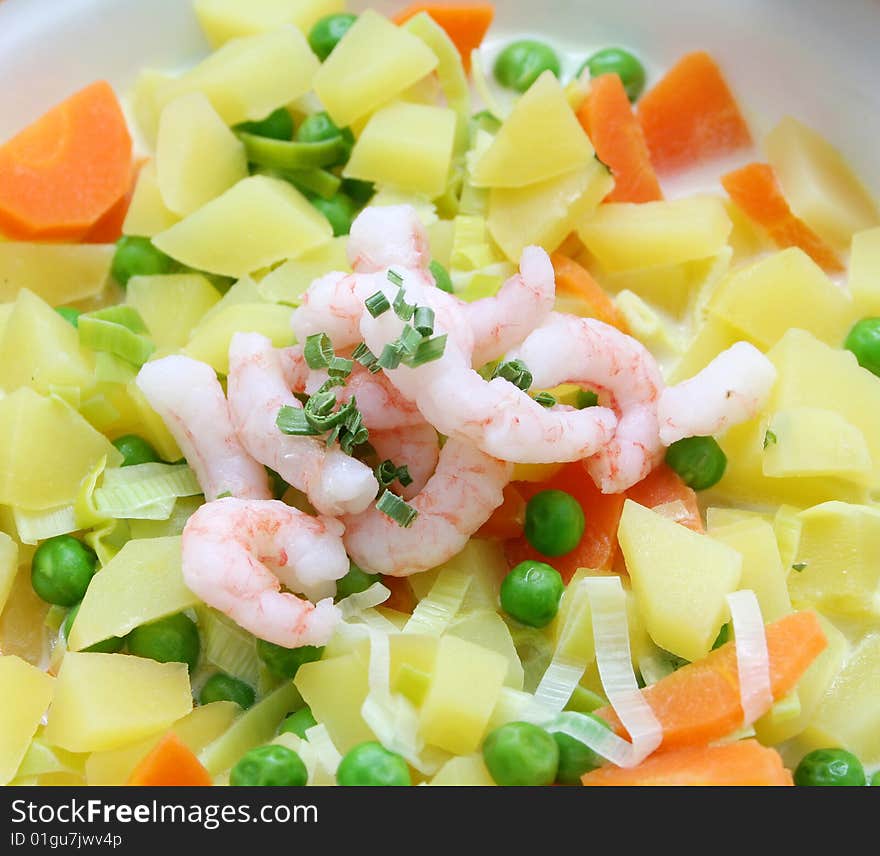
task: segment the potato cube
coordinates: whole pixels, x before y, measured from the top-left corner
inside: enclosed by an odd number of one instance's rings
[[[130,94],[132,109],[137,127],[150,149],[155,147],[158,130],[159,116],[162,108],[157,94],[161,88],[175,80],[173,75],[155,69],[145,68],[138,74]]]
[[[54,679],[44,672],[16,656],[0,656],[0,695],[6,702],[0,706],[0,785],[5,785],[14,779],[19,766],[52,698]]]
[[[743,338],[736,329],[723,320],[715,316],[710,316],[698,329],[681,356],[669,372],[667,379],[671,385],[693,377],[709,364],[716,356]]]
[[[848,286],[853,302],[855,317],[867,317],[880,315],[880,227],[858,232],[853,236],[851,249]]]
[[[111,245],[95,244],[56,244],[7,241],[0,243],[0,303],[15,301],[22,289],[29,289],[53,307],[98,295],[106,285],[115,248]]]
[[[324,16],[344,11],[345,0],[248,0],[247,4],[238,0],[195,0],[194,7],[201,27],[211,45],[216,48],[232,39],[264,32],[285,24],[293,24],[306,34],[317,21]]]
[[[508,667],[504,681],[504,685],[520,691],[523,687],[523,668],[507,625],[496,611],[484,610],[468,614],[455,621],[448,629],[448,634],[472,643],[488,650],[494,651],[507,659]]]
[[[346,254],[347,236],[339,236],[294,260],[288,261],[274,269],[260,280],[257,293],[263,300],[297,306],[301,298],[313,281],[331,271],[349,272],[350,268]]]
[[[12,537],[5,532],[0,532],[0,613],[1,615],[12,591],[18,569],[18,544]]]
[[[140,170],[130,204],[122,228],[123,234],[146,237],[151,237],[172,227],[180,218],[165,205],[160,192],[155,159],[150,159]]]
[[[495,786],[495,783],[486,767],[481,754],[477,753],[473,755],[454,757],[447,761],[433,777],[428,784],[432,786]]]

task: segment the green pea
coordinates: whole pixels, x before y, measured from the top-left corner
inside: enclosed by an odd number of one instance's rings
[[[669,446],[666,452],[665,461],[683,480],[687,485],[696,491],[708,489],[718,483],[724,474],[727,463],[727,457],[717,442],[713,437],[690,437],[678,441]]]
[[[320,660],[324,651],[324,647],[306,646],[289,649],[258,638],[257,643],[257,654],[267,667],[276,677],[292,679],[302,664]]]
[[[844,347],[855,355],[859,365],[876,375],[880,376],[880,318],[873,317],[860,320],[851,329],[844,343]]]
[[[310,197],[310,203],[325,216],[333,228],[333,232],[336,237],[348,235],[353,221],[359,212],[355,202],[342,193],[337,193],[330,199],[324,199],[318,196]]]
[[[112,441],[114,446],[123,456],[122,467],[152,462],[162,462],[159,454],[149,442],[137,435],[129,434],[120,437]]]
[[[556,743],[559,751],[559,760],[556,781],[562,784],[571,785],[579,784],[582,776],[586,773],[603,765],[605,759],[583,743],[567,734],[559,732],[553,732],[552,736]],[[606,728],[610,729],[608,723],[601,718],[588,713],[576,714],[564,714],[560,716],[588,716],[593,720]]]
[[[347,178],[342,180],[341,190],[355,202],[358,207],[363,207],[368,203],[375,193],[375,187],[373,183],[356,179]]]
[[[293,713],[288,715],[279,728],[279,733],[292,733],[302,739],[306,739],[305,731],[317,725],[317,723],[309,707],[306,706]]]
[[[502,583],[500,591],[500,600],[503,610],[518,621],[529,626],[539,628],[544,627],[551,622],[556,615],[565,586],[560,574],[548,564],[527,559],[514,567],[506,576]]]
[[[352,562],[348,573],[336,582],[336,595],[337,601],[356,593],[364,591],[374,584],[381,581],[381,575],[377,574],[368,574]]]
[[[225,673],[216,673],[209,678],[203,686],[199,695],[199,704],[204,705],[219,701],[229,701],[233,702],[243,709],[248,709],[253,705],[255,698],[255,691],[251,686],[243,681]]]
[[[74,327],[78,329],[78,321],[79,317],[82,313],[81,311],[72,307],[65,307],[56,307],[55,311],[63,318]]]
[[[127,638],[128,649],[131,654],[160,662],[179,662],[187,664],[192,673],[195,669],[199,658],[200,648],[200,640],[197,625],[183,613],[178,613],[140,626],[131,631]]]
[[[559,760],[559,749],[553,736],[537,726],[527,722],[510,722],[496,729],[489,734],[483,743],[482,752],[485,763],[494,781],[500,786],[543,786],[552,784],[556,779]]]
[[[408,786],[412,784],[409,770],[405,760],[401,756],[386,749],[379,742],[366,742],[353,747],[342,759],[336,773],[337,783],[341,786]]]
[[[308,42],[313,52],[323,63],[357,19],[356,15],[348,13],[341,13],[326,16],[317,21],[313,26],[308,35]]]
[[[525,93],[543,72],[549,70],[559,78],[561,68],[559,59],[555,51],[548,44],[535,40],[520,40],[510,44],[499,54],[494,66],[494,74],[500,85]]]
[[[436,260],[432,260],[429,266],[429,270],[433,277],[437,288],[448,293],[454,293],[453,284],[450,275],[445,267]]]
[[[62,606],[73,606],[81,601],[95,572],[97,564],[97,556],[89,547],[70,535],[60,535],[43,541],[34,553],[31,568],[31,580],[34,591],[46,602]]]
[[[243,756],[232,769],[230,775],[230,786],[306,786],[308,775],[305,765],[297,753],[283,745],[267,745],[252,749]]]
[[[799,786],[862,786],[866,784],[865,772],[858,758],[847,750],[830,748],[815,750],[807,754],[798,765],[794,774],[794,783]]]
[[[167,274],[174,269],[174,261],[152,244],[151,240],[146,237],[124,236],[117,241],[111,268],[111,274],[119,285],[125,287],[131,277],[141,275],[154,275]]]
[[[83,650],[90,653],[116,653],[123,649],[124,643],[124,639],[115,636],[99,642]],[[62,626],[62,631],[65,639],[69,639],[70,633],[81,605],[81,603],[73,607],[66,616]]]
[[[294,131],[294,124],[290,113],[286,108],[280,107],[261,120],[244,122],[235,126],[235,130],[268,138],[286,141],[292,140]]]
[[[562,490],[545,490],[537,494],[527,502],[524,529],[525,537],[534,548],[546,556],[562,556],[575,548],[582,538],[585,526],[584,510],[574,497]]]
[[[640,61],[631,53],[623,48],[613,47],[598,51],[588,58],[578,71],[578,77],[588,67],[591,77],[597,77],[603,74],[614,73],[619,76],[630,101],[634,102],[639,96],[643,90],[646,77],[644,68]]]
[[[339,128],[332,120],[327,112],[319,112],[310,115],[302,122],[296,132],[296,140],[300,142],[321,142],[341,137],[343,144],[343,151],[335,164],[329,164],[328,168],[346,163],[351,153],[354,143],[354,137],[350,128]]]
[[[576,394],[575,403],[575,407],[578,409],[585,409],[591,407],[598,406],[599,400],[598,395],[595,391],[589,390],[578,390]]]

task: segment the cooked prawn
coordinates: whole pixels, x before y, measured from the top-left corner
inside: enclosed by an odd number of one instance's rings
[[[360,514],[346,516],[344,542],[353,561],[364,570],[396,576],[406,576],[438,566],[462,550],[469,539],[503,501],[502,490],[511,477],[511,466],[480,451],[469,442],[450,438],[443,447],[437,469],[424,488],[410,503],[419,514],[409,528],[404,528],[374,507]]]
[[[244,446],[254,458],[278,472],[287,482],[305,493],[314,507],[321,513],[335,516],[363,511],[376,495],[379,486],[370,468],[334,447],[327,448],[323,441],[314,437],[285,435],[277,428],[276,419],[281,406],[303,407],[286,385],[280,359],[270,340],[257,333],[237,333],[230,344],[230,369],[228,377],[228,394],[233,423]]]
[[[267,499],[271,497],[266,469],[247,453],[234,430],[227,401],[213,368],[206,364],[182,355],[174,355],[144,364],[135,381],[152,408],[157,412],[177,442],[187,461],[195,472],[206,498],[212,500],[225,493],[244,499]]]
[[[187,521],[182,535],[182,567],[185,584],[207,604],[221,611],[257,637],[289,649],[306,645],[320,646],[328,643],[342,615],[332,601],[336,580],[348,573],[349,563],[342,541],[343,526],[337,520],[310,516],[281,502],[272,500],[254,501],[226,498],[202,505]],[[293,592],[304,594],[309,600],[281,590],[282,583]]]
[[[766,402],[776,378],[776,369],[770,360],[750,343],[739,342],[720,354],[705,368],[693,377],[663,391],[658,404],[659,430],[661,440],[666,446],[685,437],[717,435],[731,427],[754,416]]]
[[[348,258],[353,270],[358,273],[384,273],[389,267],[397,265],[414,269],[427,269],[431,259],[430,245],[424,228],[414,208],[408,205],[369,207],[363,210],[352,223],[347,248]]]

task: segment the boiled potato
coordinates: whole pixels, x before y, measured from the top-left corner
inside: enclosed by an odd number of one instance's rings
[[[293,24],[307,35],[312,26],[323,16],[345,11],[345,0],[248,0],[247,4],[239,0],[195,0],[194,7],[201,27],[211,45],[216,48],[232,39],[264,32],[285,24]]]
[[[274,269],[260,280],[256,293],[265,300],[294,306],[299,304],[301,298],[313,281],[331,271],[350,272],[350,266],[347,259],[346,250],[348,238],[344,236],[335,238],[312,251],[305,253],[297,259],[288,261]]]
[[[880,227],[858,232],[853,237],[851,249],[849,272],[849,290],[854,306],[854,312],[857,317],[876,316],[880,313]]]
[[[151,159],[141,168],[122,228],[123,234],[146,237],[151,237],[173,226],[180,218],[166,206],[160,193],[155,159]]]
[[[0,708],[0,785],[4,785],[13,780],[31,741],[52,698],[54,680],[44,672],[16,656],[0,656],[0,694],[6,701]]]
[[[19,551],[17,542],[5,532],[0,532],[0,615],[2,612],[13,588],[18,568],[18,555]]]
[[[480,753],[476,753],[471,755],[454,757],[444,764],[427,784],[433,786],[496,786],[486,766]]]
[[[133,112],[137,126],[146,143],[151,149],[155,147],[161,106],[158,95],[159,90],[174,80],[173,75],[153,69],[147,68],[139,73],[130,95]]]
[[[14,301],[22,289],[28,289],[53,306],[70,303],[98,295],[106,285],[114,251],[113,245],[32,243],[9,241],[0,243],[0,303]]]
[[[447,633],[499,654],[507,659],[508,667],[504,681],[504,685],[520,691],[523,687],[523,668],[518,656],[509,628],[497,612],[488,609],[465,615],[452,623]]]

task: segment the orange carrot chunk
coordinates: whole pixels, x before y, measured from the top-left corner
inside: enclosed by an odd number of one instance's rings
[[[133,166],[128,188],[121,198],[108,209],[82,239],[83,243],[115,243],[122,235],[122,229],[134,192],[140,170],[146,159],[141,157]]]
[[[845,268],[834,250],[805,223],[794,214],[790,208],[772,166],[762,163],[751,163],[722,177],[721,182],[734,203],[751,219],[766,229],[772,239],[780,248],[799,247],[827,272],[842,272]]]
[[[584,267],[571,259],[559,253],[554,253],[551,257],[556,279],[556,288],[559,293],[577,298],[585,304],[586,314],[618,328],[624,332],[628,332],[626,321],[622,313],[607,293]]]
[[[676,172],[731,153],[751,145],[751,135],[735,99],[717,65],[709,54],[701,51],[686,55],[649,91],[639,101],[638,114],[654,168],[660,174]]]
[[[652,165],[642,129],[632,110],[629,99],[619,76],[615,74],[604,74],[591,80],[589,96],[578,112],[578,119],[592,141],[598,158],[610,168],[615,180],[614,189],[606,196],[605,201],[638,203],[661,200],[662,192]]]
[[[780,756],[776,751],[750,739],[717,746],[691,747],[653,755],[634,768],[624,769],[607,765],[582,776],[582,784],[589,786],[793,786],[792,774],[784,767]]]
[[[491,516],[476,533],[476,537],[505,540],[520,537],[523,533],[526,502],[517,486],[511,483],[504,488],[502,505],[495,509]]]
[[[743,724],[744,713],[741,707],[735,641],[730,641],[700,660],[684,666],[642,692],[663,728],[662,748],[671,748],[706,744],[729,735]],[[770,668],[771,687],[774,700],[778,700],[790,692],[815,658],[828,644],[815,613],[796,611],[768,625],[766,631]],[[622,736],[625,731],[611,706],[597,711]]]
[[[187,746],[173,732],[169,732],[138,765],[132,773],[127,784],[137,786],[211,786],[212,782],[210,775]]]
[[[380,582],[391,591],[390,597],[380,606],[404,613],[411,614],[416,606],[416,599],[408,579],[404,577],[397,577],[385,575]]]
[[[72,95],[0,147],[0,230],[10,237],[27,240],[80,240],[127,191],[130,184],[132,165],[132,143],[118,99],[108,83],[99,81]]]
[[[426,12],[442,27],[455,45],[461,55],[465,71],[469,70],[471,52],[480,46],[494,18],[494,7],[489,4],[440,5],[436,4],[414,3],[396,15],[393,20],[396,24],[401,25],[419,13]]]
[[[688,517],[678,522],[697,532],[704,531],[695,492],[683,482],[680,476],[665,463],[661,463],[644,479],[626,491],[627,498],[647,508],[652,508],[677,501],[682,503],[689,513]]]

